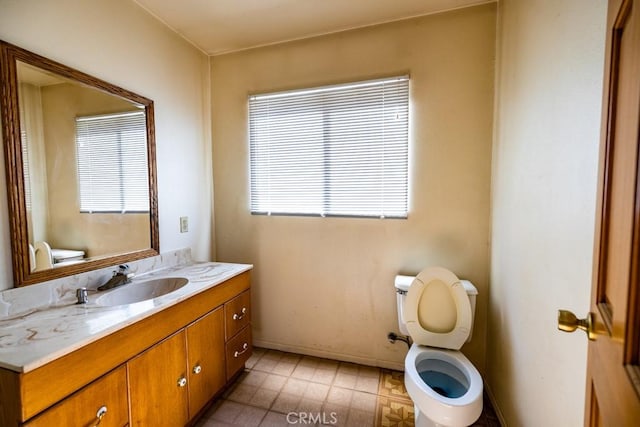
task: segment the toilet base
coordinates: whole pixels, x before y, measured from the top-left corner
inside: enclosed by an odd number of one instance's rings
[[[418,408],[414,404],[415,423],[415,427],[447,427],[440,424],[439,424],[428,418],[424,413],[420,412]]]
[[[437,423],[431,419],[427,417],[424,413],[420,411],[418,407],[414,403],[414,409],[415,427],[459,427],[457,426],[447,426]],[[459,426],[462,427],[468,427],[466,426]]]

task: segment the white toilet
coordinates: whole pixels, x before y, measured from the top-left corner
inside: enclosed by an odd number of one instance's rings
[[[423,270],[418,276],[396,276],[395,283],[396,288],[399,325],[401,333],[412,336],[413,343],[405,359],[405,386],[415,406],[416,427],[460,427],[472,425],[481,415],[483,404],[483,384],[481,376],[473,365],[459,350],[463,344],[471,339],[477,289],[468,281],[459,279],[451,272],[439,266]]]

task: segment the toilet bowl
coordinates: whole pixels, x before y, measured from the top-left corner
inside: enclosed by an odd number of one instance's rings
[[[483,403],[482,398],[483,384],[481,376],[471,362],[459,351],[436,349],[413,344],[405,359],[405,386],[416,407],[416,426],[469,426],[478,419],[481,414]]]
[[[448,270],[436,266],[424,270],[417,276],[396,276],[395,286],[397,291],[398,317],[401,332],[410,335],[414,342],[405,358],[405,385],[415,407],[416,427],[461,427],[473,424],[481,416],[483,401],[483,384],[481,376],[473,365],[459,350],[465,342],[470,340],[475,309],[476,288],[468,281],[460,280]]]

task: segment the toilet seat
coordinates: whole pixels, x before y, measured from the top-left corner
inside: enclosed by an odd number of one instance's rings
[[[407,293],[403,309],[404,318],[410,335],[416,344],[447,349],[459,350],[468,338],[471,331],[472,320],[472,312],[469,298],[465,289],[458,277],[450,271],[440,267],[432,267],[424,270],[414,279]],[[443,283],[448,291],[445,296],[441,294],[442,304],[444,308],[453,300],[455,307],[455,313],[447,313],[455,316],[455,324],[449,332],[441,332],[429,330],[420,320],[420,309],[423,294],[430,286],[438,284],[441,288]],[[430,302],[434,305],[433,296],[430,296]]]

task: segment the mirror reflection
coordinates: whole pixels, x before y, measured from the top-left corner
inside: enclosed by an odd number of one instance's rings
[[[29,271],[36,272],[151,248],[147,136],[145,106],[136,103],[18,61],[17,66],[19,115],[29,256]]]

